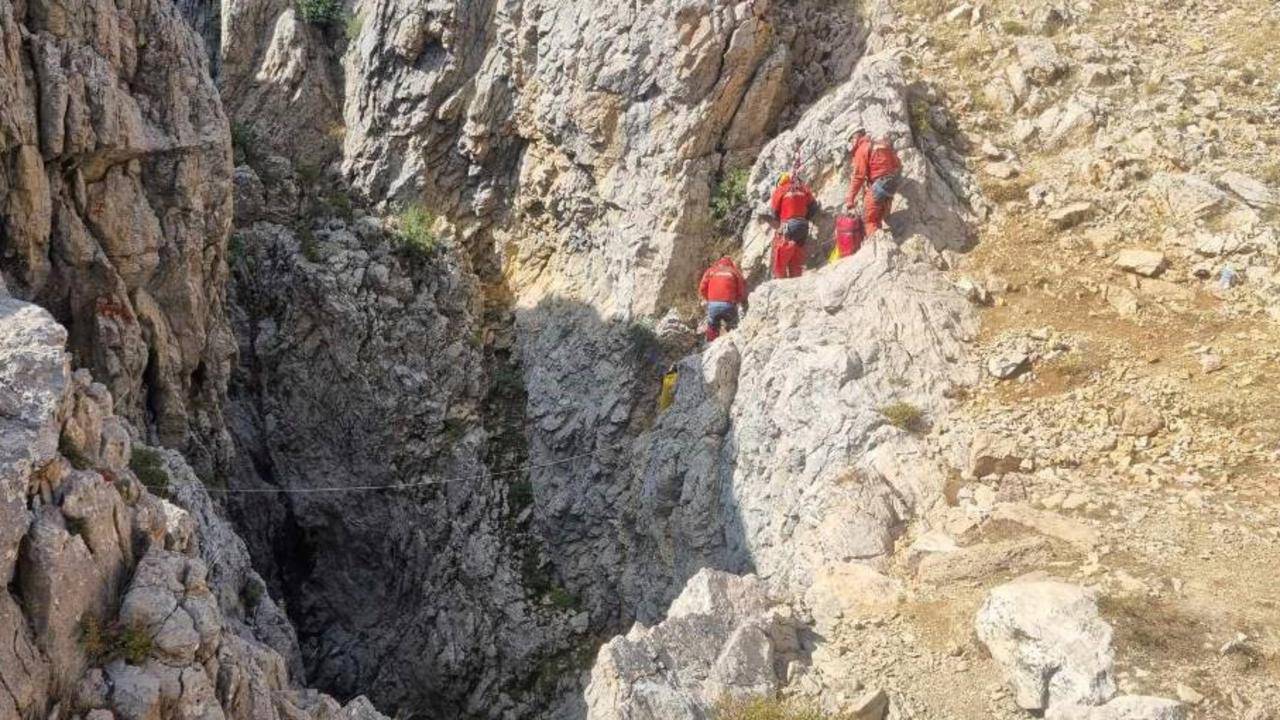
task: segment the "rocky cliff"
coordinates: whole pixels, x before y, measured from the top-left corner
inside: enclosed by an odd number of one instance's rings
[[[828,409],[847,437],[830,436],[826,461],[804,472],[823,480],[795,504],[819,502],[833,518],[853,507],[862,518],[852,525],[821,519],[800,552],[821,555],[833,541],[841,561],[885,555],[916,507],[938,501],[938,469],[918,480],[884,449],[874,467],[860,457],[876,446],[912,443],[883,431],[879,407],[898,398],[893,378],[919,372],[932,379],[915,393],[931,410],[966,375],[956,343],[973,332],[968,308],[944,282],[910,279],[965,243],[965,207],[931,159],[910,140],[905,79],[890,56],[863,57],[870,19],[835,6],[718,3],[601,7],[585,14],[574,4],[473,4],[424,10],[390,2],[354,5],[341,59],[314,52],[316,38],[338,28],[304,21],[291,6],[222,7],[218,81],[231,111],[288,160],[251,145],[239,155],[233,296],[242,363],[232,390],[232,424],[241,452],[229,489],[290,490],[271,503],[233,497],[229,505],[273,588],[289,599],[309,671],[322,684],[344,693],[367,691],[392,705],[491,715],[544,707],[593,635],[638,618],[656,620],[693,572],[704,565],[772,574],[791,559],[764,550],[789,540],[793,521],[761,514],[770,492],[734,494],[735,482],[793,487],[788,456],[776,451],[774,437],[799,433],[794,449],[804,447],[804,395],[788,400],[766,391],[796,358],[812,358],[848,396]],[[845,138],[857,123],[898,134],[911,176],[900,232],[906,237],[927,229],[911,259],[886,246],[873,266],[788,292],[764,292],[752,337],[716,356],[719,404],[673,411],[645,436],[657,371],[692,346],[691,290],[699,267],[720,242],[710,210],[711,190],[736,170],[751,168],[753,196],[790,163],[797,144],[825,200],[842,194]],[[343,74],[345,131],[339,174],[304,172],[316,159],[295,149],[324,111],[257,114],[253,104],[294,92],[337,66]],[[429,253],[406,252],[398,221],[340,212],[334,201],[349,192],[356,206],[378,205],[394,216],[422,206],[436,219]],[[943,348],[899,347],[876,340],[872,326],[911,337],[950,337]],[[659,478],[651,467],[695,459],[706,473]],[[406,489],[353,496],[310,489],[408,484]],[[227,33],[255,15],[270,19],[271,34]],[[692,446],[679,429],[707,421],[721,426]],[[733,388],[742,380],[766,395],[735,407]],[[924,315],[877,315],[877,305],[920,309]],[[823,349],[821,339],[852,331],[866,334]],[[760,225],[750,226],[748,256],[759,257]],[[388,654],[429,661],[373,663]],[[802,316],[804,329],[773,336]],[[859,472],[867,482],[836,488]],[[690,516],[671,520],[673,503]]]
[[[1263,604],[1211,598],[1194,580],[1214,580],[1250,600],[1266,595],[1257,551],[1227,557],[1224,571],[1181,565],[1207,615],[1152,570],[1182,540],[1152,526],[1181,517],[1183,535],[1246,539],[1267,549],[1266,505],[1224,489],[1222,513],[1196,528],[1188,511],[1164,508],[1161,484],[1194,485],[1238,450],[1267,463],[1267,407],[1250,393],[1247,431],[1208,455],[1184,412],[1225,418],[1216,406],[1167,400],[1181,376],[1089,369],[1098,351],[1080,339],[1109,306],[1129,319],[1205,310],[1196,327],[1206,375],[1228,364],[1214,350],[1258,332],[1243,323],[1267,302],[1275,192],[1234,167],[1213,170],[1221,189],[1176,167],[1151,175],[1155,136],[1117,123],[1085,153],[1089,133],[1119,117],[1127,92],[1160,86],[1136,56],[1068,29],[1110,4],[957,5],[930,2],[190,1],[3,5],[0,272],[13,294],[1,321],[8,624],[17,639],[2,665],[9,715],[84,719],[378,717],[367,700],[338,701],[301,688],[303,677],[338,698],[367,694],[386,712],[432,717],[689,720],[754,716],[1183,718],[1190,703],[1215,717],[1256,713],[1269,696],[1254,676],[1274,667],[1273,613]],[[846,140],[858,125],[890,136],[906,174],[888,227],[853,258],[823,268],[833,218],[848,182]],[[756,215],[776,177],[797,167],[822,203],[807,274],[800,280],[765,282],[770,230]],[[703,346],[697,332],[699,270],[725,252],[740,256],[753,286],[747,315],[737,332]],[[1129,234],[1163,222],[1153,206],[1172,209],[1165,235],[1195,234],[1172,253],[1128,246],[1113,259],[1127,280],[1065,279],[1077,247],[1110,254],[1120,232],[1055,237],[1113,214]],[[1173,91],[1144,90],[1155,113],[1188,104],[1196,123],[1163,136],[1177,144],[1174,164],[1210,162],[1226,146],[1211,124],[1234,118],[1215,94],[1185,92],[1186,76],[1173,75]],[[1246,259],[1251,303],[1224,305],[1181,286],[1234,275],[1187,258]],[[673,364],[679,374],[673,404],[654,409],[660,375]],[[1212,666],[1189,676],[1188,648],[1220,648]],[[1206,489],[1195,488],[1169,506],[1206,509]],[[1238,682],[1243,691],[1199,693],[1186,683]],[[1026,297],[1090,309],[1060,318]],[[1219,544],[1197,538],[1189,557],[1221,558]],[[1153,367],[1169,340],[1144,328]],[[1229,75],[1244,96],[1262,82],[1252,72]],[[1075,329],[1008,330],[1039,317]],[[1039,252],[1043,272],[1014,259]]]
[[[7,588],[0,595],[0,630],[8,640],[0,651],[0,714],[7,718],[34,718],[264,720],[287,717],[320,720],[381,720],[363,697],[344,707],[328,696],[296,687],[297,646],[292,629],[250,566],[244,545],[212,511],[202,484],[178,454],[134,444],[124,419],[114,414],[113,396],[85,370],[72,371],[66,330],[41,308],[0,294],[0,438],[0,517],[0,576]]]
[[[166,445],[188,449],[204,472],[230,456],[230,444],[222,433],[221,408],[235,349],[225,317],[225,240],[231,224],[230,151],[227,122],[198,41],[171,3],[160,1],[118,7],[110,3],[5,3],[0,9],[4,46],[0,61],[0,82],[5,100],[0,115],[0,149],[5,159],[0,175],[5,241],[0,267],[13,293],[49,308],[68,329],[77,366],[89,369],[110,388],[121,415]]]

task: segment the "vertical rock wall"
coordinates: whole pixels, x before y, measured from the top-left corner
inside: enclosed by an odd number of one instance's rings
[[[179,455],[134,445],[107,389],[83,370],[72,372],[65,345],[68,334],[44,309],[7,296],[0,288],[0,538],[0,678],[0,718],[92,717],[96,719],[201,720],[386,720],[361,698],[343,707],[331,698],[293,686],[289,669],[296,654],[292,633],[255,573],[247,567],[243,545],[209,513],[209,496]],[[195,510],[193,515],[159,496],[172,494]]]
[[[160,443],[191,449],[203,468],[230,451],[221,433],[221,406],[234,349],[224,315],[225,243],[231,220],[230,155],[227,124],[199,42],[170,2],[157,0],[130,4],[37,2],[0,5],[0,219],[4,239],[0,267],[14,293],[51,309],[68,328],[76,365],[90,369],[109,386],[121,414],[137,427],[153,429]]]

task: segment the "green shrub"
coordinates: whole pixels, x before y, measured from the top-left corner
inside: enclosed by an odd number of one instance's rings
[[[548,591],[546,596],[553,606],[562,609],[571,609],[577,607],[577,600],[568,591],[561,587],[555,586]]]
[[[835,720],[807,705],[794,701],[786,701],[773,698],[758,697],[758,698],[734,700],[733,699],[723,700],[718,704],[713,716],[715,720]]]
[[[342,5],[340,0],[296,0],[299,15],[306,22],[318,25],[326,25],[339,19],[342,15]]]
[[[1008,35],[1019,36],[1026,35],[1028,31],[1026,26],[1020,21],[1012,19],[1005,19],[1000,21],[999,26],[1002,32]]]
[[[99,619],[92,615],[84,615],[80,623],[80,644],[87,657],[94,663],[105,663],[116,658],[122,658],[132,665],[142,665],[150,655],[154,644],[153,635],[145,628],[140,626],[120,627],[117,623],[105,628]]]
[[[321,180],[322,169],[318,164],[300,163],[295,166],[295,174],[304,191],[314,187]]]
[[[142,446],[133,446],[130,462],[130,467],[139,480],[149,491],[158,496],[168,498],[170,489],[170,478],[165,468],[164,462],[158,451]]]
[[[299,242],[299,248],[304,258],[309,262],[318,264],[324,261],[324,257],[320,247],[320,243],[313,230],[309,226],[301,225],[295,229]]]
[[[228,241],[227,248],[227,255],[230,260],[238,260],[244,257],[245,247],[243,237],[237,233],[231,235]]]
[[[509,484],[507,496],[509,511],[512,516],[517,516],[534,503],[533,487],[531,482],[526,479],[516,479]]]
[[[243,163],[252,166],[258,164],[261,159],[261,141],[255,128],[251,125],[233,120],[230,126],[230,133],[235,160],[237,164]]]
[[[331,213],[335,216],[349,222],[354,218],[354,205],[349,195],[340,190],[335,190],[325,195],[324,202]]]
[[[646,318],[642,318],[629,326],[626,331],[629,348],[636,360],[656,364],[661,361],[662,353],[662,344],[651,322]]]
[[[423,258],[431,256],[438,247],[438,240],[433,231],[436,217],[419,202],[402,208],[395,216],[395,244],[398,249],[414,257]]]
[[[750,205],[747,192],[748,172],[745,168],[732,170],[720,178],[713,191],[710,205],[712,215],[721,231],[734,236],[738,234],[750,219]]]
[[[924,413],[916,406],[903,401],[897,401],[879,409],[879,413],[891,424],[903,430],[912,431],[919,429]]]
[[[266,593],[266,589],[261,580],[255,577],[250,577],[243,586],[241,592],[241,598],[242,602],[247,609],[251,611],[257,608]]]
[[[123,629],[118,637],[116,645],[117,654],[131,664],[140,665],[145,662],[152,650],[153,644],[153,639],[151,635],[145,628],[138,626],[132,626]]]
[[[1066,377],[1076,379],[1086,377],[1094,371],[1095,365],[1081,351],[1073,351],[1062,356],[1053,366]]]
[[[363,28],[364,22],[363,14],[358,13],[347,14],[344,25],[345,34],[349,42],[358,38]]]

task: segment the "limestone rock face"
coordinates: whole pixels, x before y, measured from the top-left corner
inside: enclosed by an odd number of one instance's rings
[[[797,280],[764,284],[753,293],[751,310],[738,331],[714,345],[704,358],[701,374],[685,363],[674,406],[659,418],[654,430],[636,440],[637,489],[641,496],[634,531],[664,549],[668,537],[677,538],[678,550],[663,549],[654,556],[672,556],[667,571],[707,564],[754,570],[777,587],[808,588],[820,567],[841,562],[874,560],[889,553],[908,518],[941,499],[943,470],[912,434],[890,426],[880,410],[892,402],[909,402],[928,415],[945,407],[944,392],[955,383],[975,382],[977,367],[963,359],[963,343],[976,329],[966,300],[944,279],[911,262],[888,242],[877,241],[849,260]],[[736,383],[721,382],[735,399],[726,409],[707,402],[710,363],[731,353],[738,368]],[[665,571],[650,567],[637,575],[662,577]],[[909,392],[897,378],[912,377]]]
[[[863,126],[870,135],[890,135],[903,164],[903,177],[889,222],[895,236],[902,240],[921,233],[938,249],[961,249],[969,243],[969,232],[965,224],[968,214],[952,188],[953,178],[944,177],[935,163],[914,143],[906,102],[906,82],[897,61],[889,54],[862,57],[850,77],[805,111],[795,128],[779,134],[766,145],[755,164],[749,182],[760,212],[766,212],[769,194],[782,171],[790,170],[799,157],[801,174],[810,185],[821,208],[807,251],[811,258],[824,259],[832,246],[833,217],[842,210],[850,185],[849,155],[853,130]],[[749,226],[743,240],[743,269],[761,276],[767,265],[774,230],[759,219]]]
[[[384,720],[363,698],[344,708],[331,698],[292,686],[285,658],[258,639],[259,633],[233,604],[223,607],[201,556],[201,526],[187,512],[151,494],[127,463],[132,454],[157,452],[135,446],[112,411],[112,396],[85,371],[70,372],[70,357],[60,345],[68,335],[47,311],[9,297],[0,300],[0,388],[19,397],[0,416],[4,474],[0,478],[0,624],[0,687],[0,717],[82,717],[106,720],[328,720],[338,717]],[[171,452],[167,468],[178,468],[188,496],[199,498],[207,511],[210,499],[180,456]],[[171,490],[167,470],[151,469],[146,481]],[[208,551],[237,553],[237,548],[207,546]]]
[[[322,23],[309,23],[299,12],[300,5],[290,0],[235,0],[220,3],[217,9],[220,21],[217,49],[212,52],[217,70],[215,77],[227,112],[246,140],[260,152],[267,148],[289,155],[295,162],[321,169],[336,158],[342,139],[340,91],[331,72],[333,39],[326,36]],[[215,4],[207,1],[193,4],[204,9]],[[188,18],[198,19],[199,11],[188,11]],[[213,40],[211,27],[206,36]]]
[[[587,720],[698,720],[709,716],[718,702],[726,698],[774,695],[785,682],[787,665],[799,652],[798,626],[789,609],[770,600],[763,582],[753,576],[741,577],[713,570],[703,570],[692,577],[668,611],[665,620],[650,628],[639,626],[605,644],[599,652],[586,693]]]
[[[1101,705],[1117,692],[1113,678],[1112,629],[1100,618],[1093,596],[1084,588],[1059,582],[1037,581],[1006,584],[993,589],[976,617],[976,633],[1004,672],[1021,707],[1035,711],[1073,705]]]
[[[575,610],[539,604],[550,587],[528,589],[539,578],[536,552],[516,521],[523,507],[508,499],[508,485],[519,478],[488,475],[483,417],[487,378],[480,346],[479,290],[462,257],[445,247],[427,257],[393,250],[390,237],[368,218],[322,225],[305,241],[283,226],[260,222],[237,232],[236,241],[245,251],[235,264],[234,317],[245,365],[232,384],[232,424],[244,456],[235,481],[241,490],[301,492],[230,497],[229,505],[273,593],[285,599],[303,642],[304,659],[314,681],[343,694],[369,692],[388,705],[438,709],[442,714],[500,712],[515,701],[485,690],[513,685],[536,672],[541,659],[565,650],[578,632],[567,623]],[[395,490],[309,493],[310,488],[390,486]],[[375,660],[399,652],[399,663]]]
[[[233,347],[224,314],[225,243],[231,219],[229,130],[199,43],[170,1],[150,0],[122,5],[99,2],[60,4],[4,2],[0,7],[0,156],[0,210],[6,239],[0,269],[12,294],[50,308],[67,328],[76,365],[90,369],[111,391],[118,413],[138,427],[151,427],[164,444],[192,449],[200,461],[225,455],[220,413]]]

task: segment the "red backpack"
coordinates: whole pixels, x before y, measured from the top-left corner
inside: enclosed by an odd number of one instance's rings
[[[837,257],[841,258],[851,256],[859,250],[865,237],[864,225],[862,219],[853,215],[841,214],[835,219],[835,249]]]

